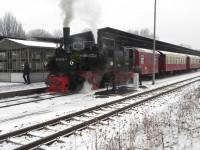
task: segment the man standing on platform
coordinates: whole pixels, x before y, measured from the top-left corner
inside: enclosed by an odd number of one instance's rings
[[[30,72],[30,67],[28,63],[28,61],[26,61],[24,65],[23,73],[23,77],[25,82],[24,84],[30,84],[31,83],[30,80],[30,76],[29,78]]]

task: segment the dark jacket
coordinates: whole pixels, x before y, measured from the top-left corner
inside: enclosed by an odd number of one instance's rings
[[[30,74],[30,68],[28,63],[26,62],[24,65],[23,73],[28,74]]]
[[[139,66],[135,66],[137,67],[134,67],[134,72],[137,73],[142,74],[142,70]]]

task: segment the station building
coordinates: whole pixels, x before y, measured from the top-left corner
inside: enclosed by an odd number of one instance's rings
[[[31,72],[30,76],[31,82],[38,82],[45,81],[46,77],[47,77],[48,73],[45,67],[46,63],[48,62],[49,58],[53,56],[57,45],[56,43],[43,42],[35,41],[22,40],[5,38],[0,41],[0,82],[24,82],[22,75],[23,75],[22,70],[23,72],[23,66],[26,61],[28,61],[31,69]]]

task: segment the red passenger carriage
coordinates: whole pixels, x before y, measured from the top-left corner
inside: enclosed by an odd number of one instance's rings
[[[162,72],[173,72],[178,71],[185,70],[187,69],[186,60],[187,56],[184,54],[175,53],[169,52],[159,51],[160,55],[159,62],[160,60],[159,68],[161,73]]]
[[[130,55],[133,55],[133,68],[136,67],[137,67],[141,68],[142,72],[142,75],[149,75],[153,73],[152,67],[153,57],[153,51],[148,49],[137,48],[133,47],[135,48],[127,48],[129,49],[129,53],[133,53]],[[159,73],[159,53],[157,52],[155,52],[155,73]]]
[[[196,69],[200,68],[200,57],[199,56],[189,55],[187,57],[187,69],[189,70]]]

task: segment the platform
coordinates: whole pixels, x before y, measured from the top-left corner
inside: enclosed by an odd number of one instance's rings
[[[31,84],[15,83],[0,82],[0,98],[4,98],[18,96],[23,96],[32,94],[37,93],[45,92],[46,88],[46,86],[44,82],[33,83]]]

